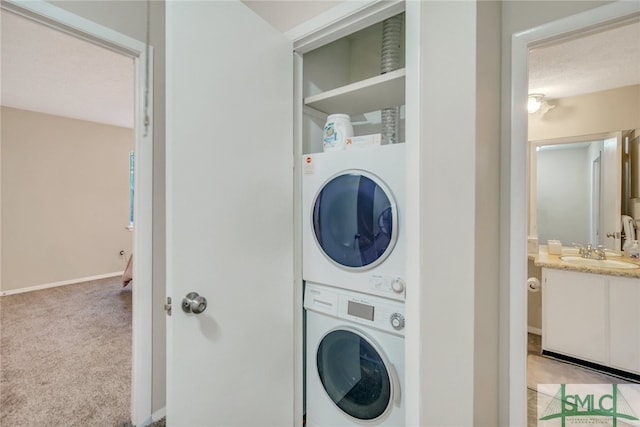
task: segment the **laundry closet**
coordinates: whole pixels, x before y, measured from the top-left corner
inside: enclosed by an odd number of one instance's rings
[[[305,345],[305,422],[308,427],[358,426],[363,422],[380,427],[404,425],[404,366],[405,235],[405,91],[404,4],[398,3],[342,30],[345,35],[303,53],[296,64],[301,70],[298,84],[303,100],[300,117],[301,151],[300,167],[301,193],[302,276],[304,289]]]

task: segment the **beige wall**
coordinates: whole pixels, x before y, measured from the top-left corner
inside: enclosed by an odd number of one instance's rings
[[[540,330],[542,329],[542,291],[538,292],[528,292],[527,297],[528,309],[527,313],[528,325],[529,328],[534,328]],[[536,266],[535,265],[533,260],[529,259],[528,264],[528,277],[535,277],[542,281],[542,275],[541,268]]]
[[[640,85],[635,85],[577,96],[556,99],[549,102],[556,107],[543,115],[539,113],[529,115],[529,141],[594,134],[633,129],[640,127]]]
[[[556,107],[544,115],[540,114],[529,114],[529,137],[530,141],[596,134],[640,128],[640,85],[634,85],[605,91],[601,91],[583,95],[556,99],[549,102]],[[541,328],[541,301],[540,294],[529,294],[527,305],[528,313],[528,327]],[[530,264],[529,269],[529,276],[541,277],[538,270],[532,270]]]
[[[124,271],[126,259],[118,254],[122,249],[131,254],[131,233],[125,228],[129,223],[129,154],[133,147],[133,130],[129,129],[3,107],[1,136],[2,152],[2,273],[1,290],[5,292],[41,285]]]
[[[153,182],[153,308],[152,411],[157,411],[165,407],[165,333],[166,315],[163,308],[165,300],[165,149],[165,6],[164,0],[145,1],[135,0],[115,1],[111,0],[71,1],[55,1],[49,2],[63,9],[143,42],[146,37],[146,6],[150,4],[150,44],[154,47],[153,122],[153,161],[154,167]]]

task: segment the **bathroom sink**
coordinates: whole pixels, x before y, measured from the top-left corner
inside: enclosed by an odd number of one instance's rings
[[[572,255],[575,256],[579,256],[579,248],[562,247],[562,255],[564,256],[568,256]],[[620,257],[623,255],[619,253],[612,250],[606,249],[605,248],[605,253],[607,258],[612,257]]]
[[[611,259],[601,260],[589,258],[583,258],[579,256],[561,256],[560,260],[569,264],[583,266],[587,266],[604,268],[621,269],[635,269],[640,268],[640,265],[620,260]]]

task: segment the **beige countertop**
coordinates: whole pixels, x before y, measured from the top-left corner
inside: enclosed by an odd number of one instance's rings
[[[553,255],[548,253],[546,245],[540,245],[538,254],[529,254],[529,259],[533,258],[535,267],[550,268],[589,273],[615,276],[636,278],[640,278],[640,268],[636,269],[622,269],[570,264],[565,262],[560,259],[560,255]],[[640,266],[640,260],[630,258],[625,256],[617,257],[611,257],[609,259],[624,261],[636,264]],[[563,247],[563,255],[577,255],[574,253],[566,253],[572,249]]]

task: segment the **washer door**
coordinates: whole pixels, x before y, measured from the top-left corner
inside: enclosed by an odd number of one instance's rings
[[[369,269],[380,263],[391,253],[397,239],[397,210],[390,191],[376,177],[363,171],[354,170],[345,172],[330,179],[321,189],[314,201],[312,215],[312,225],[317,244],[325,255],[333,262],[346,269]]]
[[[373,420],[383,415],[392,403],[392,378],[384,360],[381,355],[367,339],[354,331],[346,329],[339,329],[330,332],[324,336],[319,345],[317,352],[317,367],[319,376],[326,392],[333,402],[344,412],[352,417],[362,420]]]

